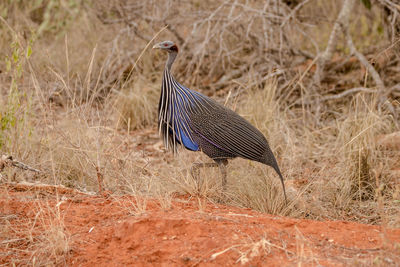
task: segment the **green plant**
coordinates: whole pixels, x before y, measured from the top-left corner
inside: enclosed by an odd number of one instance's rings
[[[5,136],[7,136],[6,132],[18,126],[17,124],[23,124],[24,116],[20,116],[21,111],[24,112],[28,112],[29,108],[25,108],[21,109],[21,104],[24,98],[26,99],[26,95],[19,90],[19,85],[22,79],[24,65],[31,56],[32,54],[32,46],[35,36],[33,33],[25,47],[21,44],[19,36],[17,33],[13,32],[13,41],[10,45],[11,50],[11,54],[5,57],[6,72],[10,76],[11,80],[9,87],[8,95],[4,110],[0,110],[0,148],[2,148],[6,143],[12,141]],[[27,107],[29,107],[28,103]]]

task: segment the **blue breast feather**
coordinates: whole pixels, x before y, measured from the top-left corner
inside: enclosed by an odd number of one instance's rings
[[[174,125],[176,130],[180,132],[175,135],[176,141],[182,144],[187,149],[192,151],[196,151],[200,150],[199,145],[190,138],[188,134],[184,129],[185,128],[190,132],[190,128],[188,124],[189,119],[188,115],[184,111],[188,110],[184,107],[191,105],[191,101],[188,98],[187,94],[189,94],[194,98],[200,97],[194,92],[187,88],[180,85],[179,89],[184,90],[185,94],[176,94],[177,98],[174,104],[175,108],[175,118]],[[181,139],[179,139],[179,133]],[[180,123],[177,122],[179,119]]]

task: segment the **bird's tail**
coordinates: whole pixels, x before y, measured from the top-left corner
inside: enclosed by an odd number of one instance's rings
[[[272,167],[276,172],[279,175],[282,186],[285,199],[285,200],[287,204],[287,198],[286,191],[285,187],[284,180],[277,162],[271,150],[268,148],[263,158],[263,163]]]

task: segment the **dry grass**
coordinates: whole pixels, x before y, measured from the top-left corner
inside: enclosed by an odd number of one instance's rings
[[[43,202],[37,201],[32,208],[32,213],[36,215],[31,218],[24,218],[17,214],[4,216],[0,217],[0,222],[1,230],[0,234],[2,241],[0,245],[5,248],[9,253],[13,253],[14,256],[9,264],[19,266],[23,265],[42,266],[65,266],[70,249],[70,237],[64,226],[63,219],[59,209],[60,201],[58,205],[53,205],[54,203]]]
[[[156,103],[159,96],[158,87],[149,88],[144,81],[139,81],[134,84],[126,85],[127,89],[124,91],[116,91],[116,97],[114,106],[119,115],[117,126],[119,128],[127,128],[129,133],[129,129],[141,129],[153,126],[155,121],[157,120],[157,109],[154,108],[154,103]],[[132,108],[134,107],[142,107],[140,108]]]
[[[308,86],[312,70],[310,59],[325,45],[334,16],[331,11],[338,9],[334,1],[311,1],[293,15],[289,6],[277,7],[277,1],[267,1],[270,6],[260,1],[244,4],[240,1],[213,3],[193,1],[182,3],[179,9],[172,8],[173,2],[167,1],[161,5],[146,1],[135,6],[116,0],[94,6],[90,1],[58,1],[54,10],[46,11],[46,0],[39,6],[23,6],[12,0],[8,5],[0,5],[0,11],[8,15],[0,23],[1,44],[0,58],[9,59],[0,61],[0,154],[10,154],[45,172],[39,176],[33,177],[26,173],[8,169],[3,174],[6,180],[36,180],[92,191],[98,190],[98,177],[102,177],[104,188],[118,194],[131,193],[141,200],[129,208],[133,214],[146,212],[146,197],[160,198],[160,208],[169,209],[174,193],[187,194],[211,201],[255,209],[265,212],[296,217],[320,219],[343,219],[369,223],[380,223],[384,220],[391,226],[399,227],[399,201],[400,189],[395,171],[400,153],[377,145],[379,137],[399,130],[399,124],[385,107],[381,109],[373,92],[362,92],[324,101],[319,95],[334,94],[353,87],[373,87],[373,81],[348,57],[339,57],[327,67],[327,78],[317,93]],[[174,157],[169,153],[164,153],[155,133],[156,121],[157,103],[164,55],[151,53],[143,49],[165,23],[171,25],[158,39],[175,39],[182,47],[174,72],[180,81],[216,98],[248,119],[267,136],[286,179],[290,204],[285,205],[278,178],[270,167],[236,158],[228,167],[228,191],[221,191],[219,169],[201,170],[201,180],[197,181],[189,175],[190,163],[210,161],[202,154],[182,151]],[[376,60],[380,72],[388,87],[393,86],[396,78],[395,69],[400,63],[393,38],[381,29],[387,27],[377,5],[370,12],[359,6],[353,18],[353,25],[364,25],[372,34],[354,31],[356,45],[376,43],[376,47],[368,46],[364,53]],[[68,237],[62,230],[62,220],[56,213],[50,216],[60,223],[50,223],[41,243],[52,244],[51,258],[55,259],[68,251]],[[398,111],[399,93],[394,89],[388,96]],[[60,16],[46,17],[45,12],[54,12]],[[391,54],[391,59],[383,58],[383,52]],[[135,64],[141,52],[144,56]],[[150,16],[159,16],[157,21]]]

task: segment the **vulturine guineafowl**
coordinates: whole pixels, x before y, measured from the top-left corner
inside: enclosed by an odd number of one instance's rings
[[[212,163],[197,163],[194,168],[217,166],[220,168],[222,175],[222,183],[225,188],[226,182],[226,167],[228,160],[236,157],[240,157],[263,163],[272,167],[276,171],[280,178],[282,185],[285,198],[286,200],[286,193],[283,178],[275,158],[264,135],[241,116],[210,98],[200,93],[187,88],[176,81],[171,72],[171,67],[178,53],[178,49],[177,45],[170,41],[164,41],[152,47],[158,49],[168,52],[168,57],[163,75],[161,92],[158,110],[158,126],[165,145],[167,149],[171,148],[175,151],[179,144],[190,150],[195,151],[201,151],[215,161]]]

